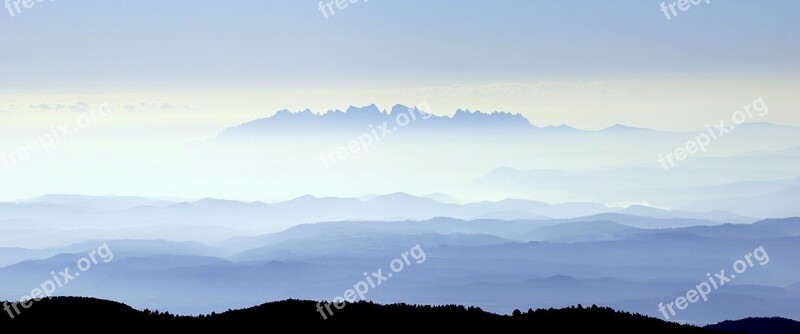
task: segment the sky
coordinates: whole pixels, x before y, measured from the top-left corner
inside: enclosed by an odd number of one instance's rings
[[[458,109],[518,112],[538,126],[567,124],[582,129],[601,129],[618,123],[665,130],[695,131],[725,118],[760,96],[770,105],[770,113],[756,121],[800,126],[800,72],[799,1],[703,1],[667,19],[659,1],[484,1],[358,0],[341,9],[316,1],[297,0],[167,1],[143,0],[134,1],[64,0],[36,2],[17,11],[12,0],[0,12],[0,153],[8,152],[107,103],[115,108],[113,119],[95,119],[80,136],[91,144],[89,152],[116,151],[126,147],[166,150],[213,138],[223,130],[285,109],[321,111],[373,104],[388,110],[395,104],[415,105],[425,101],[436,114],[451,115]]]
[[[8,8],[0,17],[0,45],[4,55],[0,60],[0,110],[32,112],[9,104],[93,102],[141,103],[152,102],[190,105],[194,113],[158,112],[193,123],[205,135],[216,130],[270,114],[280,109],[321,111],[375,103],[386,109],[395,103],[414,104],[426,99],[440,114],[451,114],[458,108],[522,112],[538,125],[570,124],[581,128],[600,128],[620,122],[638,126],[669,129],[695,129],[761,95],[782,111],[764,121],[800,125],[796,99],[800,53],[796,1],[705,1],[667,20],[657,1],[458,1],[358,1],[333,14],[321,12],[318,1],[118,1],[44,1],[11,16]],[[22,114],[4,118],[27,119]]]

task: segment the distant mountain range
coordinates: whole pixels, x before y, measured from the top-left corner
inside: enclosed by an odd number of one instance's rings
[[[320,113],[315,113],[308,109],[297,112],[282,110],[269,117],[251,121],[225,130],[220,137],[231,138],[246,136],[264,136],[278,134],[294,134],[303,133],[311,136],[317,133],[335,133],[339,131],[364,131],[369,129],[370,125],[377,126],[387,123],[390,130],[396,130],[401,127],[432,132],[456,130],[475,132],[494,132],[498,130],[513,132],[565,134],[586,133],[604,133],[614,135],[643,135],[668,132],[617,124],[595,131],[577,129],[568,125],[552,126],[535,126],[521,114],[505,112],[494,112],[488,113],[458,109],[452,116],[428,114],[424,108],[395,105],[390,110],[382,110],[374,104],[361,107],[351,106],[344,111],[332,110]],[[746,124],[742,127],[759,130],[772,129],[794,129],[794,127],[767,123]]]
[[[368,299],[379,303],[452,304],[476,305],[493,312],[508,313],[519,307],[563,307],[577,303],[605,305],[660,318],[656,305],[685,293],[709,272],[729,267],[733,261],[763,245],[771,260],[765,265],[758,265],[714,294],[708,302],[697,304],[680,314],[679,320],[702,324],[755,316],[778,316],[795,319],[800,311],[800,257],[800,218],[761,221],[751,224],[730,224],[671,228],[653,227],[697,223],[703,221],[661,219],[609,213],[586,217],[537,221],[465,220],[442,218],[419,221],[345,221],[299,225],[278,233],[237,237],[211,244],[159,240],[103,239],[44,249],[0,249],[0,258],[5,262],[0,269],[0,299],[16,298],[31,291],[31,278],[47,279],[50,270],[74,265],[77,259],[104,242],[114,251],[114,260],[92,269],[57,292],[63,296],[90,296],[123,302],[140,309],[155,308],[186,315],[246,307],[267,300],[333,298],[362,277],[362,272],[386,267],[388,262],[416,243],[425,250],[427,261],[394,278],[389,284],[370,292]]]
[[[523,131],[536,128],[523,115],[504,112],[487,113],[458,110],[452,117],[429,114],[425,111],[415,107],[396,105],[387,111],[382,111],[375,104],[362,107],[351,106],[346,111],[334,110],[319,114],[306,110],[299,112],[280,111],[270,117],[256,120],[225,130],[220,137],[263,135],[294,133],[334,133],[338,131],[357,131],[362,132],[370,130],[370,126],[376,127],[384,124],[388,125],[387,130],[394,131],[401,127],[416,130],[423,129],[443,131],[456,129],[478,131],[491,131],[499,129]]]
[[[665,172],[658,165],[609,168],[578,173],[555,170],[522,170],[506,167],[498,168],[466,185],[462,191],[470,191],[490,195],[504,194],[521,198],[538,198],[546,196],[564,198],[591,198],[602,203],[649,203],[649,206],[634,206],[627,209],[628,213],[663,217],[679,215],[681,211],[706,212],[705,218],[735,222],[753,221],[751,217],[768,218],[800,215],[800,207],[794,205],[800,196],[800,178],[791,166],[800,165],[800,155],[794,155],[791,150],[769,155],[747,155],[725,158],[698,158],[687,162],[686,167]],[[667,207],[673,209],[659,213],[657,207]],[[755,206],[748,203],[760,203]],[[763,173],[755,172],[763,169]]]
[[[361,277],[363,272],[380,268],[414,244],[424,248],[428,261],[371,293],[367,300],[383,303],[446,304],[477,305],[491,312],[508,313],[520,307],[559,308],[579,303],[605,305],[659,318],[656,305],[684,294],[709,272],[725,267],[762,245],[771,256],[767,265],[758,265],[714,294],[708,302],[691,306],[675,320],[707,325],[728,319],[776,316],[795,319],[800,311],[800,236],[800,217],[753,221],[724,211],[696,212],[635,205],[619,208],[588,202],[550,204],[536,201],[512,199],[466,203],[441,193],[423,197],[400,193],[353,198],[302,196],[288,201],[271,203],[208,199],[181,201],[115,196],[48,195],[19,202],[0,203],[0,263],[0,299],[16,298],[30,292],[32,277],[37,282],[48,278],[49,271],[75,265],[76,260],[104,242],[114,251],[114,260],[81,275],[80,279],[57,291],[61,296],[90,296],[123,302],[139,309],[157,308],[185,315],[247,307],[268,300],[331,298]],[[768,194],[773,184],[760,184]]]
[[[619,124],[592,131],[566,126],[536,126],[522,115],[503,112],[488,113],[460,110],[449,116],[428,115],[417,109],[399,105],[384,111],[374,105],[318,113],[281,111],[272,116],[254,120],[220,131],[217,137],[191,146],[191,153],[198,154],[197,165],[214,156],[221,165],[231,165],[238,173],[214,175],[221,179],[237,178],[237,183],[254,183],[258,189],[269,189],[283,198],[305,194],[345,197],[400,191],[416,194],[438,193],[442,203],[461,203],[512,198],[555,203],[602,203],[608,206],[625,207],[634,204],[677,211],[704,212],[715,219],[736,222],[800,215],[792,200],[798,196],[791,188],[800,186],[800,174],[795,166],[800,165],[800,128],[766,123],[741,124],[731,133],[680,159],[674,153],[707,129],[680,132],[640,128]],[[505,209],[462,218],[536,219],[545,217],[558,218],[558,214]],[[759,206],[742,205],[753,201],[767,204]],[[288,194],[286,189],[303,189]],[[249,192],[250,197],[259,195],[254,190]],[[571,216],[588,215],[584,211]]]
[[[753,222],[755,218],[749,218],[721,211],[711,212],[674,211],[634,205],[627,208],[612,208],[599,203],[586,202],[553,204],[530,200],[510,199],[459,204],[453,199],[439,193],[437,197],[448,202],[402,193],[394,193],[361,198],[319,197],[305,195],[288,201],[272,203],[210,199],[182,202],[133,197],[66,195],[48,195],[21,202],[0,202],[0,232],[0,242],[6,246],[45,247],[54,244],[66,244],[93,238],[165,239],[180,241],[218,242],[230,237],[275,232],[300,224],[328,221],[387,221],[426,220],[438,217],[446,217],[463,220],[513,220],[542,221],[588,217],[594,220],[602,220],[602,214],[617,214],[614,218],[639,228],[659,228]],[[633,218],[624,220],[625,215]]]

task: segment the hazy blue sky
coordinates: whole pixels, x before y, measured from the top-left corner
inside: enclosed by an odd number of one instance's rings
[[[0,17],[0,39],[4,51],[2,88],[13,90],[66,90],[175,87],[283,86],[288,85],[303,87],[454,84],[493,81],[586,80],[659,76],[678,77],[796,74],[800,57],[800,21],[796,18],[800,5],[797,1],[714,1],[696,6],[668,21],[659,10],[659,1],[402,1],[376,0],[355,3],[326,20],[317,7],[319,1],[107,1],[45,1],[11,18],[6,10]]]
[[[359,1],[326,20],[315,1],[135,1],[44,1],[11,17],[7,9],[0,13],[0,67],[0,111],[27,112],[18,106],[34,103],[137,103],[143,100],[188,105],[195,111],[168,116],[185,123],[187,117],[208,130],[202,135],[286,108],[323,110],[375,103],[386,109],[395,103],[415,104],[425,99],[442,115],[460,108],[521,112],[540,125],[568,123],[583,128],[601,128],[618,122],[665,129],[696,129],[729,113],[761,95],[777,110],[762,121],[800,124],[796,91],[800,87],[798,1],[704,1],[668,21],[659,9],[660,1]],[[13,123],[31,116],[15,115]]]

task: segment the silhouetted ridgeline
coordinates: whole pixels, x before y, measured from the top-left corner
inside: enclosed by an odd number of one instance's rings
[[[737,332],[749,334],[760,334],[764,333],[775,334],[793,334],[800,333],[800,322],[788,319],[775,317],[769,318],[749,318],[733,321],[726,321],[713,325],[706,326],[706,328],[722,331]]]
[[[0,320],[4,327],[21,325],[82,327],[91,328],[126,325],[153,325],[161,328],[174,326],[183,328],[224,324],[228,328],[241,324],[257,323],[264,326],[323,327],[344,327],[354,330],[360,329],[369,330],[411,328],[440,324],[449,328],[473,328],[477,326],[490,326],[494,329],[528,328],[540,333],[558,332],[577,333],[599,332],[618,333],[717,333],[712,330],[666,322],[658,319],[594,306],[586,308],[578,307],[520,312],[516,312],[511,316],[492,314],[477,308],[451,305],[447,306],[381,305],[365,302],[350,304],[341,310],[337,310],[325,321],[317,310],[317,302],[293,300],[269,303],[251,308],[195,317],[175,316],[167,313],[139,311],[120,303],[87,298],[62,297],[38,302],[12,320],[5,314]],[[272,327],[259,327],[266,330]]]

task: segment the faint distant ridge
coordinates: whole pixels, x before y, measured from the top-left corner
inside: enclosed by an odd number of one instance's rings
[[[655,130],[646,128],[633,127],[618,123],[617,123],[609,127],[600,130],[601,132],[620,133],[638,133],[651,132],[655,132]]]
[[[116,196],[112,195],[100,196],[94,196],[71,194],[49,194],[28,200],[26,203],[46,205],[75,206],[87,209],[104,210],[123,210],[141,206],[163,207],[173,203],[168,201],[156,199],[133,196]]]

